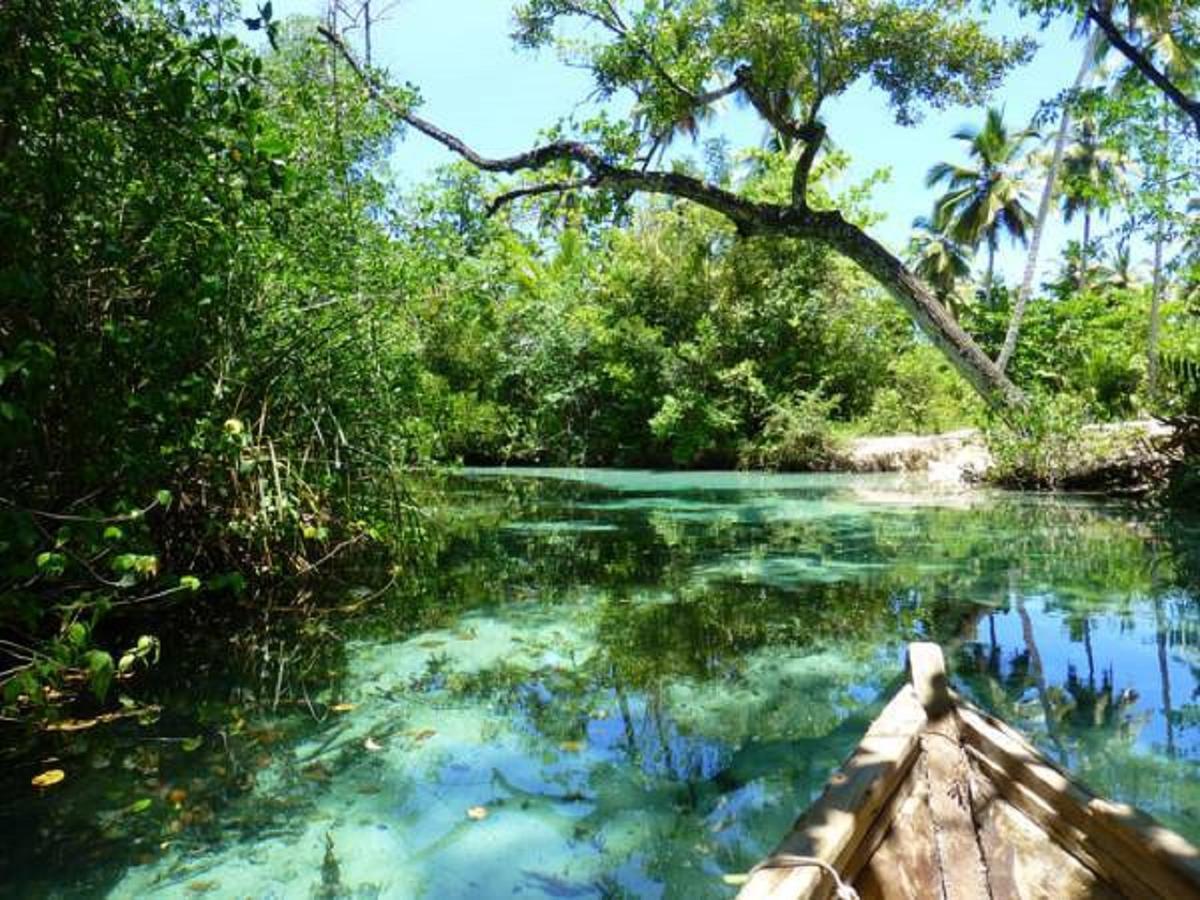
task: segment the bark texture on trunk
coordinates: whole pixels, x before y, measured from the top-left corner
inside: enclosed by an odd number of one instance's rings
[[[799,236],[810,237],[826,244],[856,263],[890,293],[965,379],[986,399],[999,406],[1021,406],[1024,402],[1023,396],[936,297],[932,290],[877,241],[836,213],[815,213],[825,220],[818,228],[801,228]]]

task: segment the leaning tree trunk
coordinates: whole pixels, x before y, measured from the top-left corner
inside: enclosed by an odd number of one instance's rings
[[[1021,326],[1032,291],[1042,239],[1054,192],[1055,185],[1064,154],[1071,123],[1070,102],[1063,106],[1051,160],[1044,183],[1022,280],[1011,315],[1003,346],[996,362],[1001,372],[1005,372],[1017,345]],[[1085,47],[1083,59],[1072,87],[1072,95],[1078,92],[1092,67],[1096,54],[1100,32],[1096,31]]]
[[[1024,406],[1025,397],[970,336],[924,282],[915,275],[896,257],[874,239],[839,215],[835,227],[802,233],[820,240],[856,263],[886,289],[906,311],[922,331],[984,399],[994,406],[1004,408]]]

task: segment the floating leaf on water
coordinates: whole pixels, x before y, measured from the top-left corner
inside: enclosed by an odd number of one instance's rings
[[[316,781],[323,782],[328,781],[332,778],[332,774],[328,768],[321,763],[315,763],[302,769],[301,773],[305,778]]]
[[[419,643],[418,646],[423,649],[436,649],[445,646],[446,642],[441,640],[430,640]]]
[[[372,738],[369,735],[364,742],[364,748],[368,751],[374,752],[382,750],[383,746]]]
[[[354,710],[358,705],[354,703],[342,702],[333,705],[329,707],[329,711],[336,713],[345,713]]]
[[[413,740],[417,742],[423,742],[437,734],[436,730],[432,729],[423,729],[413,734]]]
[[[31,783],[35,788],[44,789],[58,784],[64,780],[66,776],[65,772],[60,769],[52,769],[41,773],[32,778]]]
[[[187,886],[187,890],[193,893],[207,893],[212,891],[219,887],[219,882],[214,880],[199,880],[191,882]]]
[[[99,719],[94,718],[92,719],[66,719],[45,725],[45,730],[49,731],[72,732],[80,731],[92,728],[99,724]]]
[[[732,886],[739,886],[743,885],[749,881],[749,876],[746,874],[724,874],[722,877],[722,881],[726,884]]]
[[[180,744],[181,749],[185,752],[193,752],[199,748],[203,743],[203,736],[196,736],[194,737],[186,738],[181,741]]]
[[[560,749],[566,752],[573,753],[578,753],[584,748],[584,744],[582,741],[574,740],[567,740],[569,741],[564,741],[559,744]]]
[[[476,821],[480,821],[486,818],[488,814],[487,808],[483,806],[472,806],[467,811],[467,815],[469,819]]]

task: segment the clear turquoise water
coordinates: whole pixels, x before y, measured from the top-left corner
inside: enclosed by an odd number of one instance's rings
[[[224,661],[167,657],[159,688],[162,717],[13,751],[1,815],[0,881],[13,896],[430,897],[727,897],[725,875],[744,871],[772,847],[901,682],[905,641],[934,638],[945,646],[959,689],[1004,717],[1103,794],[1137,804],[1200,841],[1200,605],[1200,523],[1114,503],[938,491],[905,478],[544,470],[470,470],[448,479],[430,526],[438,550],[398,594],[366,604],[349,588],[345,610],[308,639],[305,654],[258,634],[236,643]],[[34,797],[27,776],[53,757],[69,774],[60,790]]]

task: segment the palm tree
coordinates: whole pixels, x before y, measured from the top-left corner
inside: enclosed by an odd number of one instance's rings
[[[1003,345],[996,361],[998,368],[1004,372],[1015,351],[1026,307],[1031,296],[1043,237],[1055,187],[1065,150],[1071,122],[1071,102],[1063,104],[1041,194],[1031,240],[1022,278],[1011,314]],[[1071,91],[1073,95],[1083,87],[1093,68],[1103,55],[1099,36],[1100,32],[1096,30],[1088,41]]]
[[[1143,283],[1139,275],[1138,269],[1133,260],[1128,240],[1121,242],[1112,252],[1108,263],[1098,266],[1096,272],[1100,277],[1103,286],[1116,289],[1132,289],[1140,287]]]
[[[1034,219],[1025,204],[1026,199],[1019,169],[1025,144],[1037,134],[1029,129],[1010,132],[999,109],[989,108],[983,128],[964,127],[952,135],[967,144],[971,164],[938,163],[929,170],[925,181],[928,187],[945,184],[948,190],[935,204],[934,224],[957,242],[973,248],[982,243],[987,246],[988,258],[984,289],[985,296],[991,297],[996,254],[1002,234],[1023,245]]]
[[[1077,122],[1073,143],[1064,156],[1062,208],[1064,219],[1069,223],[1082,214],[1083,222],[1082,251],[1085,274],[1090,251],[1092,217],[1094,212],[1107,213],[1114,195],[1123,183],[1122,171],[1123,160],[1120,154],[1103,146],[1094,117],[1084,117]]]
[[[917,217],[913,222],[914,231],[910,243],[908,257],[915,273],[934,289],[937,296],[957,319],[961,314],[961,297],[956,290],[958,283],[970,274],[970,263],[966,250],[947,235],[944,231],[937,229],[929,218]]]

